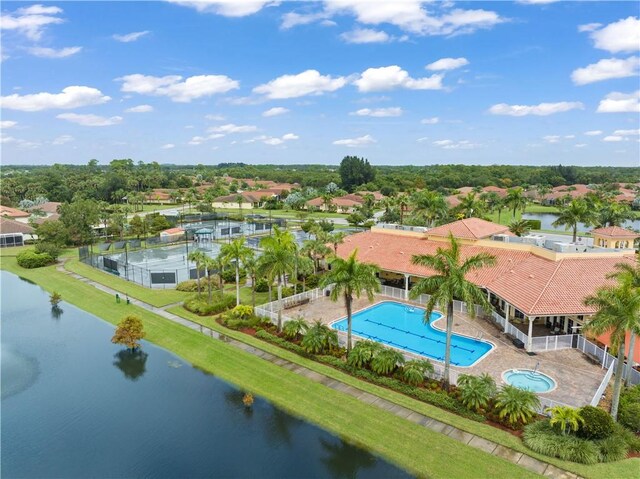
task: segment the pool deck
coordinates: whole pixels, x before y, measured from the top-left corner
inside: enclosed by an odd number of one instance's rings
[[[506,369],[534,369],[539,362],[538,369],[554,379],[558,385],[557,389],[540,395],[569,405],[578,406],[589,404],[607,370],[590,363],[579,350],[569,349],[539,353],[531,357],[523,350],[515,348],[510,341],[493,323],[481,318],[473,319],[463,313],[454,313],[453,332],[491,342],[496,347],[474,365],[466,368],[452,367],[456,372],[478,375],[486,372],[493,377],[498,385],[503,385],[502,374]],[[285,310],[283,314],[289,317],[302,317],[310,321],[318,319],[327,324],[346,316],[343,301],[333,302],[326,298],[322,298],[310,303]],[[355,299],[353,309],[354,313],[373,304],[385,301],[404,302],[377,295],[373,303],[369,303],[367,297]],[[434,322],[434,327],[444,329],[445,325],[445,317]]]

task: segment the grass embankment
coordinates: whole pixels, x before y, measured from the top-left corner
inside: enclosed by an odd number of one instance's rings
[[[599,479],[603,478],[634,477],[640,467],[640,459],[636,458],[614,463],[605,463],[593,465],[584,465],[565,461],[538,454],[524,446],[520,439],[509,433],[486,424],[470,420],[436,407],[384,388],[365,382],[328,366],[303,357],[246,334],[223,327],[211,317],[199,317],[177,306],[167,309],[172,313],[211,328],[230,337],[256,347],[317,372],[393,402],[400,405],[458,428],[549,463],[587,478]]]
[[[196,366],[236,385],[264,397],[280,407],[374,452],[416,475],[432,477],[496,477],[527,478],[535,475],[506,461],[461,444],[446,436],[439,434],[293,373],[222,342],[212,340],[201,334],[171,322],[136,306],[123,303],[116,304],[112,297],[51,267],[29,270],[20,269],[13,257],[3,256],[1,263],[2,269],[19,275],[38,284],[48,291],[57,290],[65,300],[113,324],[127,314],[136,314],[143,320],[148,340],[175,353]]]

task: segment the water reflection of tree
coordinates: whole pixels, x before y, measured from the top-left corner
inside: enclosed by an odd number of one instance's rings
[[[115,360],[112,364],[122,371],[127,379],[135,381],[144,375],[146,371],[146,363],[148,355],[147,353],[139,349],[135,350],[124,349],[114,355]]]
[[[376,458],[368,452],[347,442],[340,438],[338,443],[320,438],[321,446],[328,455],[320,459],[325,465],[333,478],[342,478],[349,479],[356,478],[360,469],[367,469],[373,467],[376,462]]]
[[[279,444],[291,445],[292,441],[292,428],[301,422],[301,421],[295,417],[275,407],[271,407],[271,414],[268,420],[268,424],[264,429],[267,434],[269,440]]]
[[[52,318],[57,319],[59,319],[61,316],[63,312],[62,308],[60,306],[56,305],[54,305],[53,307],[52,305],[51,312]]]
[[[244,392],[234,388],[224,391],[224,398],[228,405],[229,404],[234,411],[241,413],[247,418],[251,418],[253,414],[253,406],[249,407],[245,406],[243,402]]]

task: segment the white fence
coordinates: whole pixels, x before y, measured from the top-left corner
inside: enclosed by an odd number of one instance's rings
[[[601,348],[589,341],[583,336],[579,336],[577,343],[577,349],[581,350],[581,351],[599,362],[603,368],[608,368],[614,361],[615,363],[616,358]]]
[[[528,336],[517,328],[511,323],[509,322],[507,325],[506,330],[505,332],[510,335],[513,336],[519,340],[526,346],[528,341]]]
[[[573,348],[574,334],[568,334],[564,335],[546,336],[532,338],[532,351],[536,352],[557,350],[564,349],[569,349]]]
[[[393,287],[382,285],[381,288],[380,294],[384,296],[390,297],[394,299],[399,299],[404,300],[405,298],[405,291],[401,289]]]
[[[610,365],[608,370],[603,379],[592,400],[591,401],[590,405],[594,407],[598,405],[612,377],[616,362],[615,359]]]
[[[549,412],[547,412],[547,408],[552,408],[558,406],[569,407],[573,407],[564,403],[545,397],[538,395],[540,402],[540,406],[535,410],[540,414],[549,416]]]

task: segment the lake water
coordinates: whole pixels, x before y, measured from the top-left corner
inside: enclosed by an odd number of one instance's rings
[[[522,215],[522,219],[541,220],[541,229],[546,230],[567,231],[571,233],[572,229],[566,230],[562,227],[555,227],[551,224],[557,220],[558,215],[551,213],[526,213]],[[633,221],[627,221],[622,225],[624,228],[640,230],[640,218]],[[588,227],[581,223],[578,223],[578,232],[582,233],[590,231],[595,228],[592,226]]]
[[[62,313],[53,314],[46,293],[37,286],[6,272],[1,272],[2,311],[2,455],[1,462],[3,477],[60,478],[113,478],[136,477],[196,478],[203,477],[282,478],[286,477],[401,478],[410,477],[407,473],[362,449],[353,446],[323,430],[288,414],[257,397],[251,410],[242,404],[243,393],[231,385],[197,369],[166,351],[144,341],[142,354],[131,355],[110,342],[114,326],[66,303],[61,303]]]

